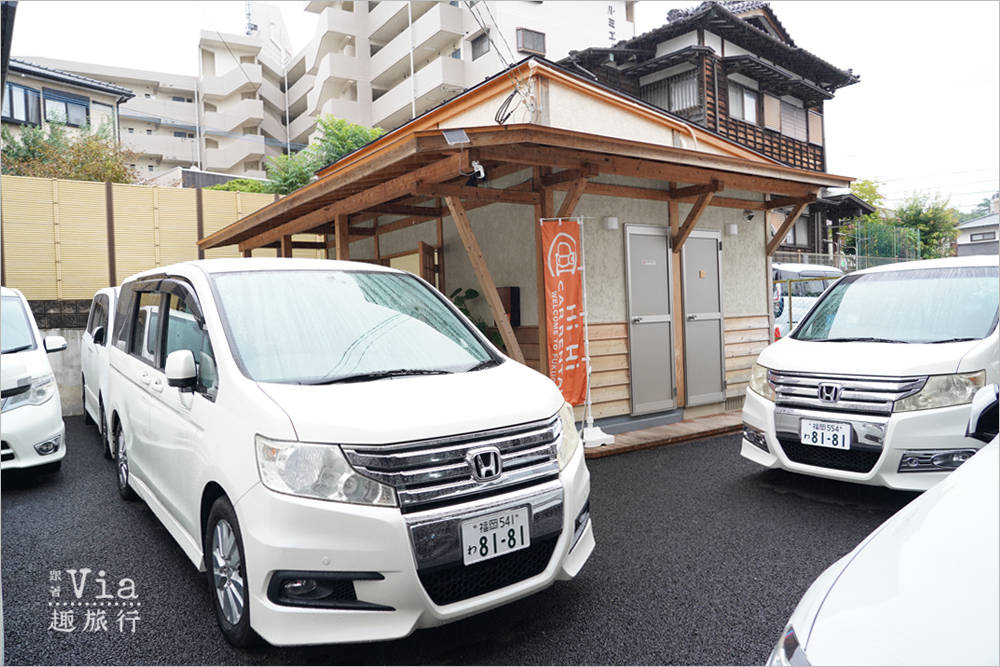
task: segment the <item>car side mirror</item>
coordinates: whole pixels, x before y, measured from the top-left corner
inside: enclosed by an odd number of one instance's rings
[[[96,345],[103,346],[105,342],[105,328],[102,326],[98,326],[95,330],[93,334],[93,343]]]
[[[197,370],[193,353],[189,350],[183,349],[172,352],[167,356],[165,366],[165,373],[169,386],[178,388],[182,391],[192,391],[197,383]]]
[[[46,336],[43,341],[43,346],[47,353],[59,352],[67,349],[67,342],[63,336]]]
[[[1000,419],[1000,386],[994,384],[983,387],[975,394],[971,407],[971,413],[966,432],[966,436],[988,443],[996,437],[1000,431],[997,424]]]

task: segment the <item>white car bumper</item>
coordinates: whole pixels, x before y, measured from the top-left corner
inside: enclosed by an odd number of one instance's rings
[[[65,457],[65,428],[61,413],[61,408],[58,393],[52,398],[40,405],[25,405],[3,413],[0,423],[2,423],[2,470],[30,468],[60,461]],[[49,442],[58,447],[50,454],[40,454],[35,447]]]
[[[923,461],[935,453],[951,450],[978,450],[983,443],[964,437],[970,410],[969,405],[892,414],[888,417],[872,417],[850,414],[781,408],[752,391],[747,391],[743,414],[745,428],[741,451],[742,456],[768,468],[778,468],[799,473],[862,484],[882,486],[903,490],[922,491],[930,488],[950,474],[949,470],[937,469],[919,464],[912,467],[901,463],[903,459]],[[852,425],[852,450],[845,451],[800,444],[799,439],[799,421],[804,418]]]
[[[504,604],[546,588],[555,581],[572,579],[586,562],[595,544],[588,513],[589,477],[581,450],[561,473],[558,481],[431,511],[403,514],[399,509],[332,503],[277,494],[257,484],[235,504],[244,538],[252,628],[268,642],[277,646],[375,641],[403,637],[420,628],[444,624]],[[532,507],[532,539],[530,548],[464,567],[456,526],[475,516],[523,506]],[[334,575],[353,585],[353,601],[349,585],[339,599],[322,607],[291,604],[280,596],[281,581],[308,576]],[[532,564],[538,573],[497,588],[481,584],[483,578],[500,577],[514,565],[527,568]],[[453,590],[458,580],[467,592]],[[473,567],[478,569],[478,576],[469,576]]]

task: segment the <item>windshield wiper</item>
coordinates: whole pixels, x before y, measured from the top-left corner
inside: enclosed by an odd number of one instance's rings
[[[869,342],[892,343],[897,344],[902,343],[906,343],[907,341],[896,340],[873,337],[846,337],[844,338],[817,339],[812,342]]]
[[[315,385],[325,385],[341,383],[347,383],[372,381],[397,377],[425,375],[439,375],[450,374],[450,371],[430,369],[396,369],[394,370],[382,371],[350,375],[329,379],[322,379],[314,381],[304,381],[300,384]]]
[[[32,348],[32,344],[28,344],[8,349],[2,351],[2,354],[14,353],[30,349]]]
[[[468,369],[464,372],[472,372],[494,367],[500,364],[500,362],[494,359],[488,359],[490,360],[483,361]]]
[[[976,340],[980,339],[973,337],[955,337],[957,338],[943,339],[941,340],[927,341],[928,344],[936,344],[958,342],[964,342]]]

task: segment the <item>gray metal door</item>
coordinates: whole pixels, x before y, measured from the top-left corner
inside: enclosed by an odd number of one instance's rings
[[[693,230],[681,249],[683,283],[686,407],[725,401],[726,396],[724,353],[724,326],[722,310],[721,271],[721,242],[719,231]]]
[[[661,227],[625,225],[625,238],[630,380],[632,416],[676,408],[676,386],[674,368],[675,353],[673,336],[672,295],[670,282],[671,270],[671,254],[668,230]]]

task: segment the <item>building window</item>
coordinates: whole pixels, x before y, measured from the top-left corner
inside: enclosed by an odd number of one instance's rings
[[[148,172],[153,172],[154,170],[154,166],[152,165],[148,165]]]
[[[187,134],[186,132],[178,131],[174,131],[172,135],[176,138],[187,138]]]
[[[475,60],[489,52],[490,48],[489,35],[485,31],[484,33],[473,39],[471,43],[472,47],[472,60]]]
[[[781,118],[781,133],[786,136],[803,142],[807,141],[807,123],[805,110],[789,103],[782,101],[780,106]]]
[[[741,120],[745,121],[749,123],[757,124],[758,120],[758,96],[757,91],[749,89],[737,84],[729,83],[729,114],[730,118]]]
[[[668,79],[660,80],[642,87],[640,91],[640,98],[645,101],[657,107],[682,115],[697,112],[700,108],[700,98],[698,88],[698,80],[696,71],[691,71]]]
[[[988,241],[996,239],[996,232],[985,232],[983,233],[975,233],[971,234],[970,240],[973,242],[982,241]]]
[[[39,91],[9,83],[5,86],[2,107],[2,116],[5,121],[12,121],[36,126],[40,124],[40,96]]]
[[[545,55],[546,51],[545,44],[545,34],[540,32],[522,28],[517,29],[517,50],[540,55]]]
[[[67,92],[43,88],[45,112],[45,120],[49,122],[62,123],[74,127],[80,127],[88,124],[89,110],[89,99]]]
[[[147,135],[151,136],[153,134],[151,129],[147,129],[146,132]]]
[[[127,128],[129,134],[133,134],[134,132],[134,128],[128,127],[130,128]]]

